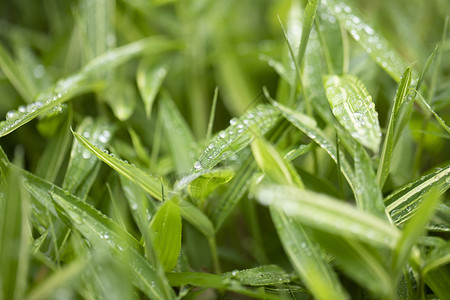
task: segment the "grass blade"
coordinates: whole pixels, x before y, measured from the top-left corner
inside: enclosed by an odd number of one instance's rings
[[[387,197],[385,199],[386,212],[389,213],[396,226],[402,224],[413,216],[423,199],[429,194],[432,189],[436,189],[440,195],[450,188],[450,165],[442,169],[438,169],[434,172],[424,176],[419,179],[404,186],[395,191]]]
[[[29,236],[28,211],[28,196],[23,187],[23,181],[21,175],[16,169],[9,168],[7,182],[7,189],[1,194],[0,201],[0,294],[0,298],[5,299],[22,299],[26,286],[26,277],[28,266],[28,254],[27,252]]]
[[[403,230],[403,233],[396,246],[393,259],[393,266],[394,272],[400,272],[403,266],[419,236],[423,233],[425,227],[432,215],[440,199],[437,189],[432,189],[417,209],[414,214],[406,224]]]
[[[381,191],[376,182],[376,176],[373,170],[370,158],[362,146],[358,145],[355,151],[354,163],[355,161],[355,172],[356,184],[355,197],[357,206],[363,210],[371,213],[382,218],[386,218],[382,195]]]
[[[34,85],[24,73],[27,70],[23,70],[14,60],[5,48],[0,43],[0,67],[2,71],[6,76],[21,96],[27,102],[31,102],[36,95],[37,91]]]
[[[121,175],[134,182],[140,186],[153,197],[158,200],[162,200],[161,185],[160,181],[154,177],[142,170],[135,166],[131,165],[126,162],[119,159],[111,155],[106,153],[91,143],[83,136],[73,131],[73,134],[80,144],[81,144],[116,171]]]
[[[226,129],[222,131],[212,139],[206,150],[201,154],[198,161],[194,164],[194,168],[198,171],[202,169],[209,169],[215,166],[215,165],[249,145],[255,134],[255,133],[263,135],[264,134],[273,127],[278,119],[278,113],[272,106],[266,105],[260,105],[242,117],[238,119],[234,119],[230,120],[230,126]]]
[[[99,162],[96,158],[96,156],[87,149],[79,142],[75,140],[72,147],[69,163],[64,179],[62,187],[66,190],[84,200],[89,190],[93,183],[93,181],[98,173],[99,167]],[[95,121],[91,118],[87,117],[80,124],[77,130],[83,136],[90,139],[95,144],[104,149],[115,132],[115,127],[111,124],[102,120]]]
[[[400,232],[386,222],[379,218],[370,214],[358,210],[353,207],[338,200],[325,195],[290,187],[275,185],[259,186],[255,193],[257,200],[265,205],[272,205],[278,208],[283,209],[285,213],[306,225],[336,235],[358,240],[374,246],[393,248],[400,237]]]
[[[140,64],[136,75],[136,79],[140,94],[144,103],[145,111],[148,119],[150,118],[154,101],[157,95],[168,72],[169,67],[167,63],[159,63],[153,66],[148,63],[143,61]]]
[[[381,132],[378,120],[378,115],[371,97],[363,84],[357,77],[350,75],[337,76],[337,75],[325,76],[324,83],[326,90],[326,94],[334,115],[340,123],[351,135],[354,138],[363,145],[376,153],[378,152],[381,139]]]
[[[165,271],[167,272],[171,271],[175,268],[181,247],[181,223],[180,208],[177,204],[170,200],[168,200],[161,205],[150,223],[151,236],[153,240],[153,247],[156,254]]]
[[[226,278],[231,278],[239,281],[242,285],[257,286],[273,285],[277,285],[290,282],[290,276],[282,269],[276,265],[263,265],[255,268],[240,270],[236,270],[231,272],[225,273],[222,276]]]
[[[302,226],[298,221],[287,215],[287,211],[279,209],[272,204],[270,208],[272,220],[276,228],[284,249],[288,256],[292,264],[308,288],[317,299],[348,299],[340,284],[335,274],[331,268],[327,263],[321,250],[308,236],[305,232]]]
[[[377,181],[380,188],[382,188],[389,174],[392,154],[394,148],[395,126],[397,122],[400,107],[405,100],[408,94],[408,90],[410,86],[412,73],[411,68],[407,68],[403,74],[401,81],[397,90],[397,92],[389,119],[388,127],[384,141],[377,173]]]
[[[38,177],[23,171],[26,187],[39,203],[48,207],[51,212],[65,222],[69,221],[85,238],[94,242],[100,242],[108,249],[121,257],[128,266],[134,278],[134,284],[140,288],[147,296],[153,299],[168,299],[172,298],[170,289],[167,285],[165,278],[161,278],[155,270],[142,255],[143,250],[139,243],[116,223],[91,206],[56,186],[43,180]]]
[[[323,5],[332,8],[333,13],[340,22],[367,53],[375,60],[377,64],[387,72],[395,81],[399,82],[403,71],[408,67],[403,60],[384,37],[376,32],[370,25],[366,23],[356,10],[345,1],[339,0],[324,0]]]
[[[176,106],[167,93],[163,93],[160,103],[159,109],[160,119],[163,124],[163,128],[170,153],[176,169],[176,173],[181,176],[187,173],[193,166],[197,154],[196,147],[196,143],[193,135]]]

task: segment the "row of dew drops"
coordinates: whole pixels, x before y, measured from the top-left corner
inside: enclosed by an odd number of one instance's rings
[[[246,146],[247,146],[251,139],[251,137],[257,133],[252,131],[253,129],[258,130],[257,134],[263,134],[269,130],[275,123],[279,112],[271,106],[261,104],[241,118],[234,118],[230,120],[230,126],[220,132],[212,141],[201,155],[198,161],[195,162],[194,169],[198,171],[204,168],[210,168],[217,162],[222,160],[234,154]]]

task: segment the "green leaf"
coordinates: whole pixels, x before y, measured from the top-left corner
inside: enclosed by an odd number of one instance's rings
[[[377,154],[381,140],[381,132],[378,120],[378,115],[371,97],[363,84],[357,77],[350,75],[336,76],[338,75],[330,75],[325,77],[324,82],[327,97],[333,113],[339,122],[356,140]]]
[[[400,232],[385,221],[371,214],[358,210],[350,205],[326,195],[285,186],[275,185],[266,185],[257,187],[255,194],[259,202],[265,205],[272,205],[283,210],[287,214],[291,216],[303,224],[332,234],[358,240],[369,244],[369,245],[393,248],[397,242],[400,236]]]
[[[431,289],[439,299],[448,299],[448,295],[450,295],[450,285],[447,283],[450,282],[450,266],[447,265],[431,271],[426,274],[425,278],[425,282]]]
[[[225,278],[219,275],[206,273],[182,272],[180,273],[167,273],[166,275],[169,281],[172,286],[179,286],[190,285],[200,287],[208,288],[212,288],[220,290],[226,290],[245,295],[254,299],[263,299],[272,300],[278,299],[280,298],[269,293],[265,293],[264,289],[249,289],[244,287],[240,285],[238,281],[229,278]]]
[[[434,172],[424,176],[419,179],[404,186],[398,189],[388,196],[385,199],[386,212],[389,213],[396,226],[402,224],[413,216],[422,200],[429,194],[432,189],[436,189],[440,195],[443,193],[450,187],[450,164],[443,169],[439,168]]]
[[[254,268],[242,270],[235,270],[231,272],[224,273],[222,276],[226,278],[231,278],[239,281],[243,285],[255,286],[278,285],[288,283],[291,281],[290,276],[282,269],[276,265],[263,265]]]
[[[260,167],[267,177],[277,183],[295,186],[303,188],[303,183],[293,167],[289,163],[284,160],[273,146],[267,142],[262,138],[256,138],[251,145],[253,155],[259,167]]]
[[[159,110],[160,117],[170,153],[178,175],[184,175],[192,168],[197,154],[196,147],[196,143],[193,134],[181,115],[173,101],[167,93],[163,93],[160,103]]]
[[[210,170],[204,170],[185,177],[180,180],[177,185],[176,189],[180,190],[186,187],[189,194],[195,201],[204,199],[210,195],[216,188],[230,181],[233,177],[235,173],[233,169],[227,168],[217,168]]]
[[[413,247],[420,235],[422,235],[426,225],[431,217],[440,199],[437,189],[432,189],[421,203],[409,221],[404,225],[403,233],[396,246],[393,259],[393,267],[394,271],[400,272],[411,252]]]
[[[377,64],[387,72],[395,81],[399,82],[401,78],[401,75],[407,66],[403,60],[396,51],[384,37],[376,32],[370,25],[366,23],[359,13],[345,1],[339,0],[324,0],[322,4],[332,9],[332,11],[339,21],[367,53],[375,60]]]
[[[82,273],[86,269],[88,262],[80,260],[76,260],[67,265],[53,273],[49,276],[42,282],[34,287],[27,295],[26,300],[31,300],[48,299],[52,297],[59,288],[67,288],[67,285],[72,283],[81,277]]]
[[[429,254],[426,260],[426,264],[424,268],[423,269],[423,273],[425,277],[428,272],[438,268],[446,265],[450,263],[450,241],[446,241],[448,242],[443,242],[443,244],[439,245],[432,250]]]
[[[278,119],[278,112],[271,105],[258,105],[257,107],[251,110],[245,115],[238,119],[234,119],[230,120],[230,126],[215,136],[205,150],[200,156],[198,161],[194,164],[194,168],[198,171],[202,169],[209,169],[215,166],[215,165],[249,145],[255,134],[259,135],[263,135],[273,127]]]
[[[296,127],[303,132],[310,138],[316,142],[319,146],[323,148],[334,161],[337,162],[337,153],[335,143],[330,140],[320,128],[319,129],[315,120],[300,112],[292,110],[292,109],[277,102],[272,102],[281,112],[284,117]],[[340,152],[340,158],[341,170],[347,180],[354,191],[356,190],[356,178],[352,168],[342,152]]]
[[[142,170],[135,166],[131,165],[126,162],[119,159],[111,155],[106,153],[95,146],[89,142],[86,138],[79,134],[75,132],[72,133],[78,141],[85,147],[103,161],[116,171],[121,175],[141,186],[142,188],[157,200],[162,200],[161,188],[161,184],[159,180]]]
[[[281,241],[284,249],[288,256],[292,264],[302,280],[317,299],[348,299],[340,284],[336,275],[328,264],[322,250],[310,238],[304,230],[300,222],[289,216],[287,210],[271,204],[270,208],[271,216]],[[257,198],[261,201],[261,194],[257,193]]]
[[[355,198],[358,207],[365,211],[386,219],[386,215],[381,191],[376,181],[376,177],[372,167],[372,164],[369,156],[362,146],[358,145],[356,147],[354,160],[355,166],[356,187],[355,192]]]
[[[1,192],[0,201],[0,292],[0,298],[5,299],[22,299],[26,287],[28,267],[28,241],[30,240],[28,218],[28,195],[23,187],[23,181],[20,173],[15,169],[9,168],[8,174],[6,190]]]
[[[77,229],[87,240],[91,240],[95,242],[101,242],[103,246],[118,255],[127,264],[134,279],[134,284],[142,290],[148,297],[156,299],[168,299],[173,298],[171,290],[167,285],[165,278],[161,278],[155,270],[142,255],[143,250],[140,244],[119,225],[88,204],[70,194],[58,187],[39,178],[27,172],[23,171],[25,179],[25,184],[30,193],[38,203],[47,207],[51,213],[59,218],[63,221],[69,220],[75,229]]]
[[[2,71],[6,76],[18,92],[27,102],[31,102],[36,95],[37,92],[33,82],[23,73],[29,70],[23,70],[19,64],[15,62],[13,58],[9,53],[4,47],[3,45],[0,45],[0,67]]]
[[[179,203],[181,216],[203,234],[207,237],[210,238],[214,237],[215,233],[214,227],[212,223],[206,215],[199,209],[188,201],[183,201],[183,200]]]
[[[152,220],[150,224],[150,228],[152,232],[151,236],[153,241],[153,247],[159,260],[164,268],[166,272],[171,271],[175,268],[181,247],[181,230],[182,228],[181,223],[180,208],[177,204],[170,200],[164,202],[159,208]]]
[[[99,162],[94,154],[84,147],[81,143],[76,140],[74,140],[70,156],[69,164],[65,175],[62,187],[66,190],[84,200],[99,171]],[[115,130],[114,126],[104,120],[94,120],[88,116],[80,124],[76,130],[84,137],[87,138],[96,145],[103,148],[106,146],[113,135]]]
[[[380,188],[382,188],[389,174],[392,154],[394,148],[395,126],[397,122],[400,107],[405,100],[411,83],[411,68],[407,68],[403,74],[401,81],[397,90],[396,96],[394,100],[393,107],[390,116],[388,126],[386,133],[380,158],[377,174],[377,181]]]
[[[142,61],[139,66],[137,71],[136,78],[137,83],[144,105],[147,118],[150,118],[153,105],[155,99],[169,70],[169,65],[165,62],[154,65],[150,65],[148,62]]]
[[[333,255],[338,268],[342,270],[348,276],[361,285],[380,297],[386,297],[391,295],[395,289],[395,283],[385,265],[385,262],[380,259],[376,250],[365,245],[355,240],[321,232],[316,232],[314,236],[318,243]]]

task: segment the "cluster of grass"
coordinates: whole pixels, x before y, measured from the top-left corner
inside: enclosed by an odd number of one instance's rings
[[[6,117],[0,124],[0,299],[351,299],[450,299],[450,209],[447,191],[450,185],[450,41],[447,34],[449,1],[387,1],[314,0],[304,1],[198,0],[120,0],[38,1],[19,0],[0,3],[0,114]]]

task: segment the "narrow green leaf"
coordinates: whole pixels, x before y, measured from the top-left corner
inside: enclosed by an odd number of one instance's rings
[[[431,271],[440,267],[442,267],[450,263],[450,241],[447,241],[433,249],[430,253],[426,260],[426,264],[424,268],[423,267],[423,271],[424,277],[430,271]]]
[[[4,136],[8,134],[37,117],[50,111],[56,106],[80,94],[95,89],[98,85],[89,81],[89,77],[97,72],[109,70],[119,65],[133,57],[142,53],[157,53],[170,50],[176,48],[177,44],[160,37],[150,37],[106,52],[93,59],[78,72],[67,78],[59,80],[54,87],[38,95],[36,101],[26,106],[21,107],[16,111],[11,111],[7,113],[7,120],[0,122],[0,137]]]
[[[447,283],[450,282],[450,266],[448,265],[439,268],[431,271],[426,274],[425,278],[425,282],[439,299],[447,299],[450,294],[450,285]]]
[[[274,147],[263,139],[264,138],[259,137],[254,140],[251,145],[253,155],[258,165],[262,170],[266,176],[275,182],[282,184],[282,183],[303,188],[303,183],[299,176],[291,165],[283,159]]]
[[[48,299],[53,296],[55,292],[58,288],[67,287],[67,285],[72,283],[78,279],[82,274],[85,270],[88,262],[80,260],[76,260],[67,265],[53,273],[48,277],[41,283],[33,288],[27,295],[25,299],[28,300],[33,300]]]
[[[173,298],[171,290],[167,285],[165,278],[161,278],[155,270],[142,255],[143,250],[139,243],[116,223],[91,206],[58,187],[39,178],[25,171],[22,171],[25,178],[25,184],[27,188],[37,202],[47,207],[51,213],[66,222],[69,220],[73,226],[89,240],[100,242],[108,249],[120,256],[129,267],[134,279],[134,284],[138,287],[149,297],[153,299],[168,299]]]
[[[117,158],[112,155],[106,153],[100,149],[89,142],[86,138],[79,134],[75,132],[72,133],[78,141],[85,147],[103,161],[116,171],[121,175],[141,186],[142,188],[156,199],[158,200],[162,200],[161,187],[160,181],[154,177],[139,168]]]
[[[206,149],[200,156],[198,161],[194,164],[194,168],[198,171],[202,169],[209,169],[215,166],[215,165],[249,145],[255,134],[262,135],[272,128],[278,118],[278,112],[272,106],[266,105],[259,105],[254,109],[250,110],[247,114],[240,118],[230,120],[230,126],[214,137]]]
[[[255,286],[278,285],[291,282],[291,280],[289,275],[282,269],[276,265],[263,265],[255,268],[240,270],[235,270],[231,272],[224,273],[222,276],[226,278],[231,278],[239,281],[243,285]]]
[[[368,24],[364,20],[355,8],[351,7],[346,1],[338,0],[324,0],[322,4],[325,6],[332,8],[332,11],[336,17],[352,36],[369,55],[376,61],[378,65],[386,71],[395,81],[399,82],[401,78],[401,75],[407,66],[403,60],[385,38],[379,34]]]
[[[429,113],[431,113],[435,118],[444,130],[447,131],[448,134],[450,134],[450,128],[445,122],[431,107],[419,93],[418,95],[420,96],[416,99],[419,99],[419,103],[423,105]]]
[[[180,209],[181,216],[198,230],[206,237],[210,238],[214,237],[215,233],[214,227],[212,223],[209,219],[202,211],[192,204],[190,202],[182,200],[179,205]]]
[[[62,187],[66,190],[82,199],[86,197],[89,190],[99,170],[99,162],[94,154],[87,149],[79,142],[75,140],[72,147],[69,163],[65,176]],[[93,143],[103,148],[106,146],[114,133],[115,127],[111,124],[103,120],[98,120],[94,121],[91,117],[86,117],[80,124],[77,130],[82,136],[89,139]]]
[[[334,260],[339,268],[352,279],[369,290],[376,295],[383,297],[387,297],[391,295],[395,289],[395,283],[386,267],[384,262],[377,256],[377,252],[363,244],[357,241],[331,234],[326,234],[322,232],[318,232],[313,236],[328,252],[334,256]]]
[[[294,218],[303,224],[333,234],[361,241],[372,245],[393,248],[397,242],[400,236],[400,232],[383,220],[368,213],[358,210],[350,205],[326,195],[285,186],[273,185],[260,186],[256,189],[255,194],[258,201],[265,205],[270,205],[282,209],[285,213]]]
[[[279,297],[269,293],[265,293],[264,289],[252,289],[246,288],[240,285],[238,281],[229,278],[225,278],[219,275],[206,273],[182,272],[180,273],[167,273],[166,275],[169,281],[172,286],[179,286],[190,285],[200,287],[209,288],[213,288],[219,290],[226,290],[245,295],[254,299],[263,299],[272,300],[279,299]]]
[[[389,174],[392,154],[394,147],[395,126],[397,122],[400,107],[405,100],[411,83],[411,68],[409,67],[404,72],[400,83],[397,92],[393,105],[389,119],[388,127],[386,133],[380,158],[377,174],[377,181],[380,188],[382,188]]]
[[[271,205],[270,209],[272,220],[276,228],[284,249],[288,256],[292,264],[302,280],[317,299],[347,299],[346,293],[343,290],[338,280],[336,275],[326,261],[321,249],[314,243],[305,232],[301,224],[296,220],[290,217],[285,209],[280,209],[276,205]],[[261,197],[258,191],[257,197],[260,201]]]
[[[144,61],[140,63],[137,71],[136,78],[137,83],[144,105],[147,118],[150,118],[154,101],[157,95],[168,72],[169,68],[168,64],[166,62],[155,64],[157,65],[151,65]]]
[[[300,44],[296,58],[299,66],[301,68],[304,58],[312,26],[313,26],[317,8],[319,0],[309,0],[306,5],[303,18],[303,24],[301,33],[301,39]]]
[[[185,177],[180,180],[177,185],[176,189],[180,190],[186,187],[189,194],[195,201],[204,199],[210,195],[217,187],[224,184],[228,182],[233,178],[235,173],[233,169],[227,168],[216,168],[211,170],[204,170]]]
[[[0,298],[5,299],[22,299],[26,285],[26,281],[28,265],[28,241],[30,238],[28,233],[29,229],[28,218],[28,201],[27,194],[23,187],[23,181],[21,175],[16,169],[9,168],[6,190],[1,192],[0,199],[0,294]]]
[[[356,202],[358,207],[365,211],[373,214],[382,218],[386,218],[382,195],[381,191],[376,181],[376,176],[373,170],[371,161],[369,156],[362,146],[358,145],[356,147],[354,160],[356,184],[355,195]]]
[[[160,103],[159,108],[160,119],[163,125],[164,135],[167,141],[170,153],[178,175],[184,175],[192,168],[197,154],[196,147],[196,143],[193,135],[189,127],[178,110],[174,102],[167,93],[163,93]]]
[[[13,58],[4,47],[4,46],[0,44],[0,67],[3,73],[4,73],[11,83],[26,102],[31,102],[37,93],[36,87],[34,85],[24,73],[24,72],[29,70],[24,70],[15,62]]]
[[[376,153],[378,152],[381,139],[381,132],[378,120],[378,115],[371,97],[363,84],[357,77],[350,75],[336,76],[338,75],[330,75],[325,77],[324,82],[327,97],[333,113],[339,122],[356,140]]]
[[[180,208],[177,204],[170,200],[164,202],[159,208],[152,220],[150,224],[150,229],[152,232],[151,236],[153,240],[153,247],[159,260],[167,273],[175,268],[181,247],[181,223]]]
[[[272,102],[281,112],[284,117],[296,127],[303,132],[310,138],[316,142],[319,146],[323,148],[334,161],[337,162],[337,153],[335,143],[333,143],[317,125],[316,121],[313,119],[300,112],[292,110],[292,109],[277,102]],[[357,189],[355,184],[356,180],[355,175],[351,166],[348,162],[343,153],[340,153],[341,170],[347,180],[354,191]]]
[[[419,179],[404,186],[395,191],[387,197],[385,199],[386,212],[389,213],[392,219],[396,225],[400,225],[412,217],[423,199],[429,194],[432,189],[436,189],[440,195],[450,188],[450,165],[442,169],[439,168],[434,172],[424,176]]]
[[[397,244],[394,252],[393,263],[394,271],[400,272],[412,249],[418,238],[423,232],[437,205],[440,199],[437,189],[432,189],[424,199],[411,218],[405,225],[402,235]]]

